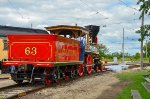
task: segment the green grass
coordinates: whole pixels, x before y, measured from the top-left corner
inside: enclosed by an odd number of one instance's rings
[[[1,95],[0,98],[0,99],[4,99]]]
[[[122,81],[129,81],[132,83],[130,85],[126,86],[118,96],[117,99],[130,99],[131,97],[131,89],[138,90],[140,93],[143,99],[150,99],[150,93],[148,93],[146,89],[143,87],[141,83],[144,82],[145,82],[144,77],[142,75],[149,73],[146,71],[133,71],[131,72],[125,72],[117,74],[117,77]]]
[[[113,62],[113,59],[108,59],[104,58],[106,59],[102,59],[108,62]]]

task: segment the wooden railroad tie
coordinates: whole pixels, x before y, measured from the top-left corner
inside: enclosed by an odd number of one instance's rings
[[[131,90],[131,99],[142,99],[142,98],[138,90]]]
[[[142,83],[141,83],[145,89],[149,92],[150,92],[150,83],[148,82],[144,82]]]
[[[142,76],[146,77],[150,76],[150,74],[145,74]]]
[[[146,81],[150,83],[150,79],[148,78],[144,78]]]

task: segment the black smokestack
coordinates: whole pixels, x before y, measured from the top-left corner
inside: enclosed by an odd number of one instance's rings
[[[92,44],[96,38],[98,33],[100,29],[100,26],[93,25],[89,25],[84,27],[90,31],[89,35],[92,39]]]

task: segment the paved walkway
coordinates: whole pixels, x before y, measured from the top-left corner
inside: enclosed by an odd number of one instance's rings
[[[12,85],[17,84],[12,80],[11,79],[10,74],[0,74],[0,88]]]
[[[3,79],[11,79],[11,78],[10,74],[0,74],[0,80]]]
[[[5,80],[0,80],[0,88],[5,87],[16,84],[13,80],[7,79],[3,79]]]

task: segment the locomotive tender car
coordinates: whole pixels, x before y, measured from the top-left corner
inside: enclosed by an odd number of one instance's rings
[[[0,24],[0,71],[1,69],[3,74],[5,72],[6,74],[9,70],[10,69],[6,70],[7,68],[3,66],[2,65],[2,61],[6,59],[8,59],[8,40],[7,35],[10,34],[32,34],[30,33],[34,34],[38,34],[36,35],[41,34],[49,34],[46,30],[38,29],[27,28],[19,27],[5,26],[1,26]]]
[[[52,34],[46,35],[43,34],[39,35],[32,34],[32,35],[27,34],[21,35],[16,34],[18,35],[9,34],[8,37],[9,43],[8,56],[8,60],[3,62],[3,65],[11,67],[11,75],[13,80],[17,83],[22,83],[24,79],[30,82],[42,81],[45,85],[49,85],[53,82],[58,82],[59,78],[60,79],[68,80],[69,78],[73,78],[78,75],[82,76],[85,72],[89,74],[91,73],[93,68],[97,71],[97,68],[99,68],[99,58],[96,56],[97,52],[96,50],[91,50],[91,48],[96,49],[94,46],[97,41],[95,41],[96,39],[97,34],[99,31],[99,27],[90,25],[85,28],[77,26],[72,26],[60,25],[58,26],[45,27]],[[95,33],[92,32],[94,31]]]

